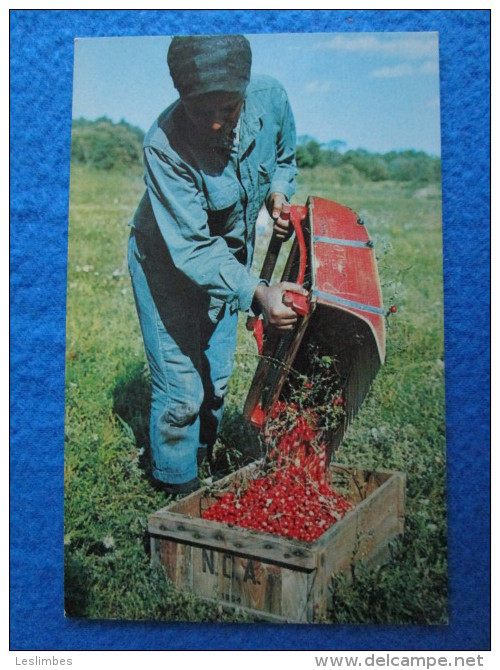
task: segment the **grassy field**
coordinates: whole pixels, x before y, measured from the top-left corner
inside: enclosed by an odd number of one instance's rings
[[[72,168],[68,267],[65,480],[65,586],[67,615],[88,618],[230,621],[243,620],[174,590],[162,570],[149,567],[147,515],[165,504],[164,495],[153,489],[148,454],[149,379],[126,263],[127,224],[143,191],[142,173],[103,172],[80,166]],[[386,306],[395,303],[399,310],[389,321],[387,359],[335,459],[352,465],[403,470],[408,475],[406,535],[387,565],[371,571],[359,568],[351,585],[339,577],[332,584],[334,606],[327,619],[333,623],[363,622],[392,623],[445,623],[447,596],[442,272],[440,184],[416,185],[365,181],[353,170],[319,167],[301,172],[295,203],[304,203],[310,193],[347,204],[363,217],[375,244]],[[258,442],[241,421],[241,407],[256,364],[255,346],[241,319],[236,364],[221,434],[228,466],[234,469],[258,454]],[[257,246],[257,258],[266,246],[263,238]]]

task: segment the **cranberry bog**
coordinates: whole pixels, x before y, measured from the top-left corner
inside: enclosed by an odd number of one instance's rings
[[[352,577],[358,564],[369,565],[381,564],[389,555],[391,543],[404,532],[406,475],[395,471],[367,471],[334,464],[330,465],[328,475],[330,482],[351,505],[350,510],[314,541],[309,542],[202,518],[204,512],[218,502],[221,497],[259,476],[260,463],[252,464],[221,480],[216,486],[202,489],[151,514],[148,519],[152,560],[155,564],[164,566],[171,581],[180,589],[240,614],[246,613],[250,618],[279,622],[313,623],[323,621],[331,604],[331,582],[339,573]]]

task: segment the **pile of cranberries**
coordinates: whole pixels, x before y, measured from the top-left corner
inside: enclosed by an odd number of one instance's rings
[[[203,512],[202,518],[310,542],[315,540],[351,509],[350,503],[333,489],[327,478],[325,445],[318,442],[315,427],[317,419],[312,410],[301,414],[297,407],[278,402],[273,411],[267,437],[272,433],[274,447],[269,454],[272,467],[266,475],[244,481],[236,490],[226,492],[212,505]]]

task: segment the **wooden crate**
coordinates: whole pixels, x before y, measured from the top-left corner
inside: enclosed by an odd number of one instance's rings
[[[271,621],[312,623],[325,617],[329,601],[331,577],[340,573],[350,574],[355,563],[378,564],[388,556],[389,543],[404,531],[405,475],[394,471],[366,471],[333,464],[330,469],[333,484],[355,507],[314,542],[309,543],[202,519],[200,514],[221,495],[220,491],[252,475],[259,464],[253,464],[218,482],[216,489],[202,489],[177,502],[172,503],[149,516],[148,527],[151,539],[152,562],[164,565],[171,580],[179,589],[189,591],[201,598],[217,602],[226,608],[245,612],[254,618]]]

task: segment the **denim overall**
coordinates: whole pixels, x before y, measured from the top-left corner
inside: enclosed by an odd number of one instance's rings
[[[234,361],[238,311],[249,311],[259,279],[250,274],[255,242],[255,223],[260,209],[270,192],[281,192],[289,199],[295,191],[295,126],[286,94],[280,84],[271,78],[263,77],[250,81],[236,134],[229,146],[201,146],[188,124],[178,100],[162,114],[146,136],[144,143],[145,178],[147,189],[133,218],[128,250],[128,263],[152,381],[152,398],[150,430],[154,477],[161,481],[174,484],[187,482],[197,476],[197,451],[213,445],[222,415],[225,396]]]

